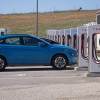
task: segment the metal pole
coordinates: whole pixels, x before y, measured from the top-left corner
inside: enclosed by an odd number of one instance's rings
[[[38,37],[38,28],[39,30],[38,23],[38,14],[39,16],[38,9],[38,0],[37,0],[36,5],[36,34]]]

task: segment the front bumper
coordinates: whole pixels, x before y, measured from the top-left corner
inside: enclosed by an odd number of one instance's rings
[[[78,57],[72,57],[69,62],[69,65],[77,64],[78,62]]]

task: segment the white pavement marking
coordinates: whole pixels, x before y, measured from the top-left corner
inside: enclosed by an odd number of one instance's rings
[[[17,76],[21,77],[26,76],[26,74],[17,74]]]

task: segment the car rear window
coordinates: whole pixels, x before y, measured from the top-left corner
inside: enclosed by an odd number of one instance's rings
[[[49,39],[44,38],[40,38],[50,43],[51,44],[59,44],[59,43]]]

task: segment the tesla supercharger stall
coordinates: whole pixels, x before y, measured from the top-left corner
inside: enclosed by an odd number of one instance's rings
[[[52,39],[52,32],[51,31],[53,30],[47,30],[47,37],[48,39]]]
[[[49,39],[51,40],[55,40],[55,38],[56,30],[48,30],[47,33]]]
[[[53,34],[54,38],[53,41],[57,42],[58,40],[57,33],[58,35],[58,30],[54,30]]]
[[[65,37],[65,45],[70,45],[71,43],[71,38],[70,33],[70,29],[64,29]]]
[[[60,30],[60,34],[61,42],[59,42],[63,45],[65,45],[65,33],[64,29],[62,29]]]
[[[56,36],[57,34],[57,42],[61,44],[62,44],[62,30],[58,30]]]
[[[61,44],[62,44],[62,30],[56,30],[56,35],[55,33],[56,40],[55,41]]]
[[[57,30],[54,30],[53,35],[54,36],[53,41],[57,41]]]
[[[96,12],[96,23],[99,24],[100,24],[100,11]]]
[[[56,39],[55,41],[59,43],[61,43],[61,35],[59,34],[61,34],[60,30],[56,30],[56,37],[55,35]]]
[[[52,40],[55,41],[55,38],[56,30],[53,30],[52,33]]]
[[[48,29],[47,32],[47,38],[50,39],[50,33]]]
[[[71,46],[72,42],[71,34],[71,30],[69,29],[67,29],[65,33],[66,39],[66,44],[67,46]]]
[[[78,29],[76,28],[71,28],[71,35],[72,43],[72,47],[77,50],[78,50]]]
[[[88,27],[89,41],[89,69],[88,67],[89,73],[97,73],[95,72],[99,73],[98,72],[100,73],[100,25],[93,25],[95,26],[90,26]]]
[[[79,44],[78,57],[78,69],[81,69],[79,70],[83,69],[87,69],[88,67],[88,32],[87,34],[88,27],[85,27],[83,26],[78,28],[79,40]]]

